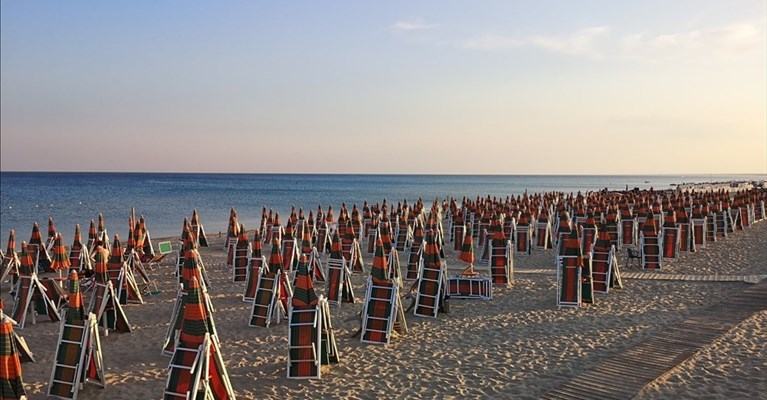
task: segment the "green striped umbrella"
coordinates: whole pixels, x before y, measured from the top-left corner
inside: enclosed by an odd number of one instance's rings
[[[80,286],[78,274],[75,270],[70,271],[69,282],[68,307],[66,313],[66,319],[67,323],[72,323],[75,321],[81,321],[85,319],[85,315],[83,299],[80,290]]]
[[[306,255],[302,255],[298,265],[298,270],[295,278],[293,292],[293,296],[291,300],[291,304],[293,308],[310,308],[315,307],[318,303],[318,298],[315,292],[311,275],[309,271],[308,260]]]

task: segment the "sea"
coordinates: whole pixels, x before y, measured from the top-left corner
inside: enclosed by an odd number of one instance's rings
[[[184,217],[191,218],[193,208],[197,210],[208,235],[226,230],[230,208],[235,208],[240,222],[248,229],[255,229],[260,222],[262,207],[278,212],[284,224],[293,205],[304,210],[306,216],[321,204],[324,211],[331,204],[337,217],[342,202],[350,209],[356,203],[361,208],[364,201],[373,204],[384,200],[394,205],[403,200],[413,203],[420,197],[428,204],[435,199],[487,196],[504,196],[555,191],[567,193],[634,188],[663,190],[684,183],[739,181],[765,181],[765,175],[412,175],[268,174],[162,173],[17,172],[0,172],[0,245],[4,250],[10,229],[16,230],[17,251],[22,240],[29,240],[33,223],[38,222],[45,239],[48,218],[52,216],[58,232],[63,234],[65,244],[71,245],[75,224],[80,224],[83,236],[87,235],[90,220],[103,213],[108,234],[126,237],[131,206],[135,208],[136,214],[145,216],[148,229],[153,238],[180,236]]]

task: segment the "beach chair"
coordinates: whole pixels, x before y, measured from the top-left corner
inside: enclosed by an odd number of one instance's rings
[[[58,283],[59,278],[51,279],[53,278],[45,278],[40,281],[46,291],[47,296],[55,306],[60,316],[62,311],[65,307],[67,303],[67,294],[64,290],[59,282]]]
[[[714,215],[715,235],[716,239],[726,239],[731,231],[731,228],[729,222],[730,217],[729,213],[725,210],[718,210]]]
[[[274,318],[278,324],[286,315],[286,310],[283,304],[280,300],[281,296],[281,289],[282,271],[279,270],[275,272],[264,272],[260,273],[255,296],[253,300],[250,316],[249,326],[263,327],[268,328]]]
[[[536,243],[535,248],[544,250],[552,248],[553,244],[553,240],[551,232],[551,225],[550,221],[546,218],[546,219],[539,218],[536,224]]]
[[[117,292],[117,297],[121,305],[122,304],[127,304],[129,301],[134,303],[143,304],[143,298],[141,294],[141,290],[131,270],[124,262],[119,269],[108,269],[109,278]]]
[[[321,362],[322,365],[327,365],[341,362],[340,361],[340,355],[335,338],[335,333],[332,324],[329,304],[327,300],[324,296],[320,296],[320,305],[322,317],[321,342],[320,350]]]
[[[323,267],[321,258],[315,246],[313,246],[311,251],[308,256],[309,264],[309,269],[315,281],[320,282],[326,282],[326,275]]]
[[[663,245],[662,243],[663,251],[662,258],[667,261],[673,261],[678,258],[680,245],[680,228],[676,224],[673,219],[667,218],[662,229],[662,237]]]
[[[246,233],[244,239],[242,232],[237,243],[234,252],[232,270],[232,276],[233,282],[241,282],[247,280],[249,262],[250,260],[251,246]]]
[[[393,246],[387,257],[387,261],[388,265],[387,270],[388,274],[388,278],[397,284],[400,288],[404,288],[404,283],[401,274],[401,267],[397,249]]]
[[[593,281],[593,291],[597,293],[602,293],[607,294],[610,288],[617,284],[622,288],[622,282],[615,253],[616,253],[615,246],[610,243],[609,236],[605,235],[594,244],[593,250],[591,258]]]
[[[282,267],[284,271],[293,271],[297,265],[299,253],[299,249],[298,247],[297,240],[286,235],[283,238],[281,243],[282,257],[283,263]]]
[[[638,244],[637,237],[638,228],[637,220],[629,214],[627,215],[625,214],[621,216],[621,220],[620,224],[621,228],[621,244],[627,246],[635,246]]]
[[[89,312],[94,314],[98,323],[103,329],[106,337],[111,329],[119,332],[130,333],[132,329],[129,323],[115,292],[111,281],[104,283],[95,283],[89,305]]]
[[[255,296],[258,284],[259,278],[265,271],[262,271],[262,268],[268,268],[267,262],[265,256],[262,255],[260,258],[253,258],[249,260],[249,267],[247,270],[246,283],[243,295],[243,301],[252,303]]]
[[[466,230],[466,226],[462,223],[460,224],[453,224],[451,231],[451,239],[454,244],[454,251],[460,251],[464,238]]]
[[[447,289],[447,295],[452,299],[469,299],[492,300],[492,283],[488,277],[471,277],[455,276],[448,278]]]
[[[438,313],[444,302],[446,281],[444,264],[440,260],[436,262],[427,262],[424,259],[419,272],[419,280],[414,311],[414,315],[424,317],[436,318]]]
[[[644,228],[640,235],[641,263],[644,270],[658,270],[662,268],[663,260],[663,244],[660,231],[656,233],[653,231],[646,231]]]
[[[686,218],[681,222],[678,217],[677,222],[679,230],[679,252],[696,252],[696,246],[694,232],[690,220]]]
[[[514,250],[515,254],[531,254],[532,246],[532,228],[529,223],[526,223],[525,220],[521,220],[517,225],[515,232]]]
[[[412,230],[405,222],[401,222],[397,224],[396,232],[394,236],[394,247],[398,251],[404,251],[410,244],[412,240]]]
[[[505,285],[507,286],[513,283],[514,279],[513,274],[513,254],[511,251],[511,241],[499,237],[499,239],[494,239],[490,241],[489,255],[489,261],[491,280],[494,285]]]
[[[373,254],[374,252],[375,244],[380,234],[378,226],[377,225],[373,227],[368,231],[368,242],[367,253],[369,254]]]
[[[712,210],[707,214],[706,237],[706,242],[717,242],[719,235],[717,231],[718,230],[716,220],[716,213]]]
[[[339,305],[343,302],[347,302],[354,303],[354,296],[351,278],[351,272],[348,267],[345,259],[330,258],[327,262],[327,273],[326,294],[328,302]]]
[[[308,379],[321,377],[320,347],[322,342],[321,334],[323,321],[319,304],[311,308],[301,309],[290,308],[289,318],[288,341],[289,345],[288,354],[288,366],[287,377],[293,379]]]
[[[62,321],[58,337],[57,350],[52,372],[48,387],[48,396],[54,396],[59,398],[76,400],[79,392],[85,383],[92,382],[104,388],[106,387],[103,359],[96,317],[93,313],[88,313],[87,318],[83,320]]]
[[[418,272],[420,268],[422,261],[422,242],[413,242],[409,250],[406,277],[407,280],[413,280],[418,278]]]
[[[610,243],[615,247],[616,251],[622,249],[622,232],[621,228],[622,228],[618,214],[608,213],[606,219],[604,226],[604,230],[608,233]]]
[[[382,344],[389,344],[392,336],[399,309],[401,309],[398,286],[391,281],[387,280],[376,280],[370,275],[367,280],[365,301],[362,312],[361,341],[365,343]]]
[[[485,240],[484,245],[480,247],[482,249],[479,257],[478,264],[483,265],[489,265],[491,250],[490,252],[491,244],[491,240]],[[486,231],[483,236],[487,237],[490,235]]]
[[[690,219],[692,243],[691,248],[695,250],[700,249],[706,249],[707,229],[707,220],[705,216],[699,214],[698,218],[694,217]]]
[[[33,272],[30,276],[20,275],[17,283],[15,300],[11,316],[12,319],[18,322],[18,329],[24,329],[26,323],[27,315],[31,313],[32,319],[32,324],[35,324],[37,315],[47,315],[51,321],[57,322],[61,319],[57,305],[50,299],[44,286],[38,278],[36,273]]]
[[[576,236],[575,238],[564,238],[560,244],[559,253],[557,257],[557,307],[580,307],[582,304],[582,272],[583,262],[580,245]]]

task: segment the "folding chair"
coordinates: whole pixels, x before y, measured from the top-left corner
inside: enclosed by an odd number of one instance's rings
[[[391,339],[398,308],[401,308],[399,296],[399,287],[390,281],[375,281],[372,277],[368,277],[366,298],[362,313],[362,328],[361,341],[365,343],[384,344],[388,344]]]

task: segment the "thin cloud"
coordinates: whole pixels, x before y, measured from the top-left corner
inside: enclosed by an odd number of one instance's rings
[[[695,30],[651,35],[641,34],[634,34],[625,36],[622,41],[622,49],[625,57],[643,62],[656,63],[671,60],[692,60],[720,58],[727,59],[765,51],[766,43],[764,25],[747,22],[740,22],[715,29],[705,30]]]
[[[391,27],[392,30],[396,32],[404,32],[421,31],[431,29],[437,26],[436,24],[428,24],[419,19],[413,20],[401,20],[394,23]]]
[[[609,31],[609,27],[597,26],[579,30],[566,35],[550,36],[543,35],[519,37],[490,34],[462,41],[458,46],[465,49],[488,51],[502,51],[525,47],[539,48],[556,53],[577,56],[587,56],[595,58],[603,57],[597,46],[597,41]]]

